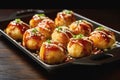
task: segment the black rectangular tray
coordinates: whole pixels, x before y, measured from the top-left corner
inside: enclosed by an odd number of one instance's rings
[[[119,44],[120,40],[120,32],[110,28],[111,27],[106,26],[92,20],[81,15],[74,12],[74,16],[75,15],[77,19],[82,19],[86,20],[90,22],[94,25],[94,29],[95,28],[99,26],[103,26],[108,28],[114,32],[116,37],[116,41],[118,42],[117,45],[117,47],[111,50],[107,51],[102,54],[90,55],[92,56],[85,57],[71,61],[59,64],[51,65],[45,63],[39,59],[31,52],[24,47],[19,44],[20,43],[14,40],[4,32],[4,30],[10,21],[16,19],[16,18],[20,18],[22,20],[27,23],[29,23],[29,21],[32,17],[34,14],[39,13],[43,13],[47,16],[54,20],[54,18],[55,18],[58,11],[47,11],[32,9],[28,9],[26,10],[17,11],[16,13],[12,14],[11,15],[11,16],[5,19],[1,19],[0,22],[0,33],[1,33],[0,35],[4,37],[14,45],[26,54],[33,60],[38,63],[38,64],[44,68],[48,71],[54,70],[62,67],[64,68],[65,66],[74,65],[86,65],[99,66],[110,63],[115,62],[120,60],[120,42]]]

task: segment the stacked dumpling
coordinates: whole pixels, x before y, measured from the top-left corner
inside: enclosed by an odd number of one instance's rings
[[[30,19],[29,23],[31,28],[33,28],[37,26],[39,22],[40,22],[45,19],[48,18],[45,14],[37,14],[33,15],[34,16]]]
[[[59,42],[65,45],[66,47],[68,42],[69,42],[70,38],[74,37],[73,36],[73,33],[70,31],[68,27],[64,26],[60,26],[56,28],[53,32],[51,36],[52,40],[58,42]]]
[[[88,56],[91,55],[93,48],[93,42],[87,37],[83,36],[83,34],[78,34],[80,35],[76,35],[72,38],[70,40],[67,46],[68,54],[69,55],[75,58],[79,58],[84,56]]]
[[[26,23],[20,19],[18,19],[20,18],[16,19],[10,22],[7,26],[5,30],[6,34],[7,34],[15,40],[17,40],[21,41],[23,37],[24,32],[31,27]]]
[[[64,62],[66,59],[66,53],[67,55],[66,50],[64,46],[64,45],[58,42],[50,40],[46,40],[48,41],[45,41],[42,45],[40,49],[39,56],[42,61],[48,64],[56,64]]]
[[[75,21],[76,19],[73,13],[73,11],[69,10],[64,10],[62,11],[57,13],[57,15],[55,19],[55,22],[56,26],[67,26],[68,27],[71,23]]]
[[[24,34],[23,41],[22,40],[22,45],[28,49],[33,50],[39,50],[43,42],[51,37],[51,35],[55,27],[55,24],[53,20],[45,16],[44,17],[42,13],[41,16],[39,13],[39,17],[42,17],[38,19],[43,19],[39,21],[41,22],[37,23],[37,26],[34,26],[34,27],[27,30]],[[32,24],[36,24],[35,20],[34,22],[33,20]]]
[[[89,35],[93,30],[93,25],[89,22],[85,20],[76,20],[76,21],[72,23],[69,25],[69,28],[74,34],[79,35],[77,34],[82,34],[86,36],[90,36]]]
[[[23,36],[22,45],[26,48],[30,50],[36,51],[34,50],[39,50],[42,44],[46,39],[46,37],[40,32],[35,28],[31,28],[31,29],[26,30]]]
[[[56,27],[56,26],[53,20],[49,18],[43,20],[39,23],[38,24],[36,27],[38,31],[39,30],[42,34],[43,33],[46,38],[49,39],[51,38],[51,35],[53,31]]]
[[[93,42],[95,47],[100,48],[98,49],[103,49],[110,48],[116,41],[114,32],[113,32],[110,30],[104,27],[98,27],[92,32],[91,33],[89,37],[89,40],[90,38]]]

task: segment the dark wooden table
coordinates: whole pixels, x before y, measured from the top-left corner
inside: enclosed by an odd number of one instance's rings
[[[99,67],[89,66],[75,66],[67,67],[64,69],[63,69],[56,71],[53,73],[50,72],[50,73],[45,70],[39,65],[34,61],[27,56],[22,54],[24,53],[15,47],[8,41],[2,37],[0,37],[0,80],[69,80],[67,79],[72,80],[120,80],[120,63],[118,62],[111,64]],[[74,9],[74,11],[78,13],[95,21],[110,27],[116,30],[120,31],[120,10],[114,9],[108,9],[110,10],[102,9]],[[9,15],[21,9],[0,9],[0,19],[9,17]]]

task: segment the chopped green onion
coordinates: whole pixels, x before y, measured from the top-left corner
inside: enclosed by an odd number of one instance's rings
[[[73,35],[73,38],[80,39],[86,36],[82,35],[84,34],[80,34],[78,35]]]
[[[40,17],[45,17],[45,14],[36,14]]]
[[[78,20],[79,23],[83,21],[84,20]]]
[[[62,29],[62,27],[60,26],[56,28],[57,31],[61,31]]]
[[[38,32],[37,31],[37,29],[35,28],[31,31],[34,33]]]
[[[80,23],[81,22],[83,21],[81,20],[77,20],[79,21],[76,21],[77,27]]]
[[[66,14],[71,14],[73,12],[70,10],[64,10],[62,11]]]
[[[19,19],[15,19],[16,23],[18,23],[22,20],[18,18]]]
[[[51,43],[51,39],[50,41],[49,39],[45,42],[50,43]]]
[[[104,30],[104,28],[105,27],[101,26],[95,29],[102,31],[100,30]]]

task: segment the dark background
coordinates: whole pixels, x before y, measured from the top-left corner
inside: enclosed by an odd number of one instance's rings
[[[89,8],[91,9],[84,8],[76,9],[78,8],[72,9],[70,8],[70,11],[71,10],[72,10],[77,13],[86,17],[95,21],[104,25],[112,28],[116,30],[120,31],[120,9],[99,9],[95,8],[97,9],[92,8],[94,9]],[[10,16],[11,14],[15,13],[15,11],[23,10],[27,10],[25,9],[20,9],[22,8],[18,9],[0,9],[0,16],[1,14],[0,18],[3,17],[4,18],[5,17],[6,18]],[[36,9],[40,9],[46,11],[51,11],[58,10],[59,11],[65,9],[69,9],[67,8],[51,9],[48,9],[44,8],[46,9],[38,8],[34,8]],[[31,9],[32,8],[27,8],[27,9]],[[34,9],[33,7],[32,9]]]
[[[77,9],[75,8],[80,9],[85,9],[85,8],[89,9],[93,8],[94,9],[118,9],[120,8],[119,1],[120,0],[2,0],[0,3],[0,8],[14,8],[14,9],[18,8],[16,9],[21,8],[25,8],[23,9],[30,8],[34,8],[49,9],[58,9],[62,8]]]

